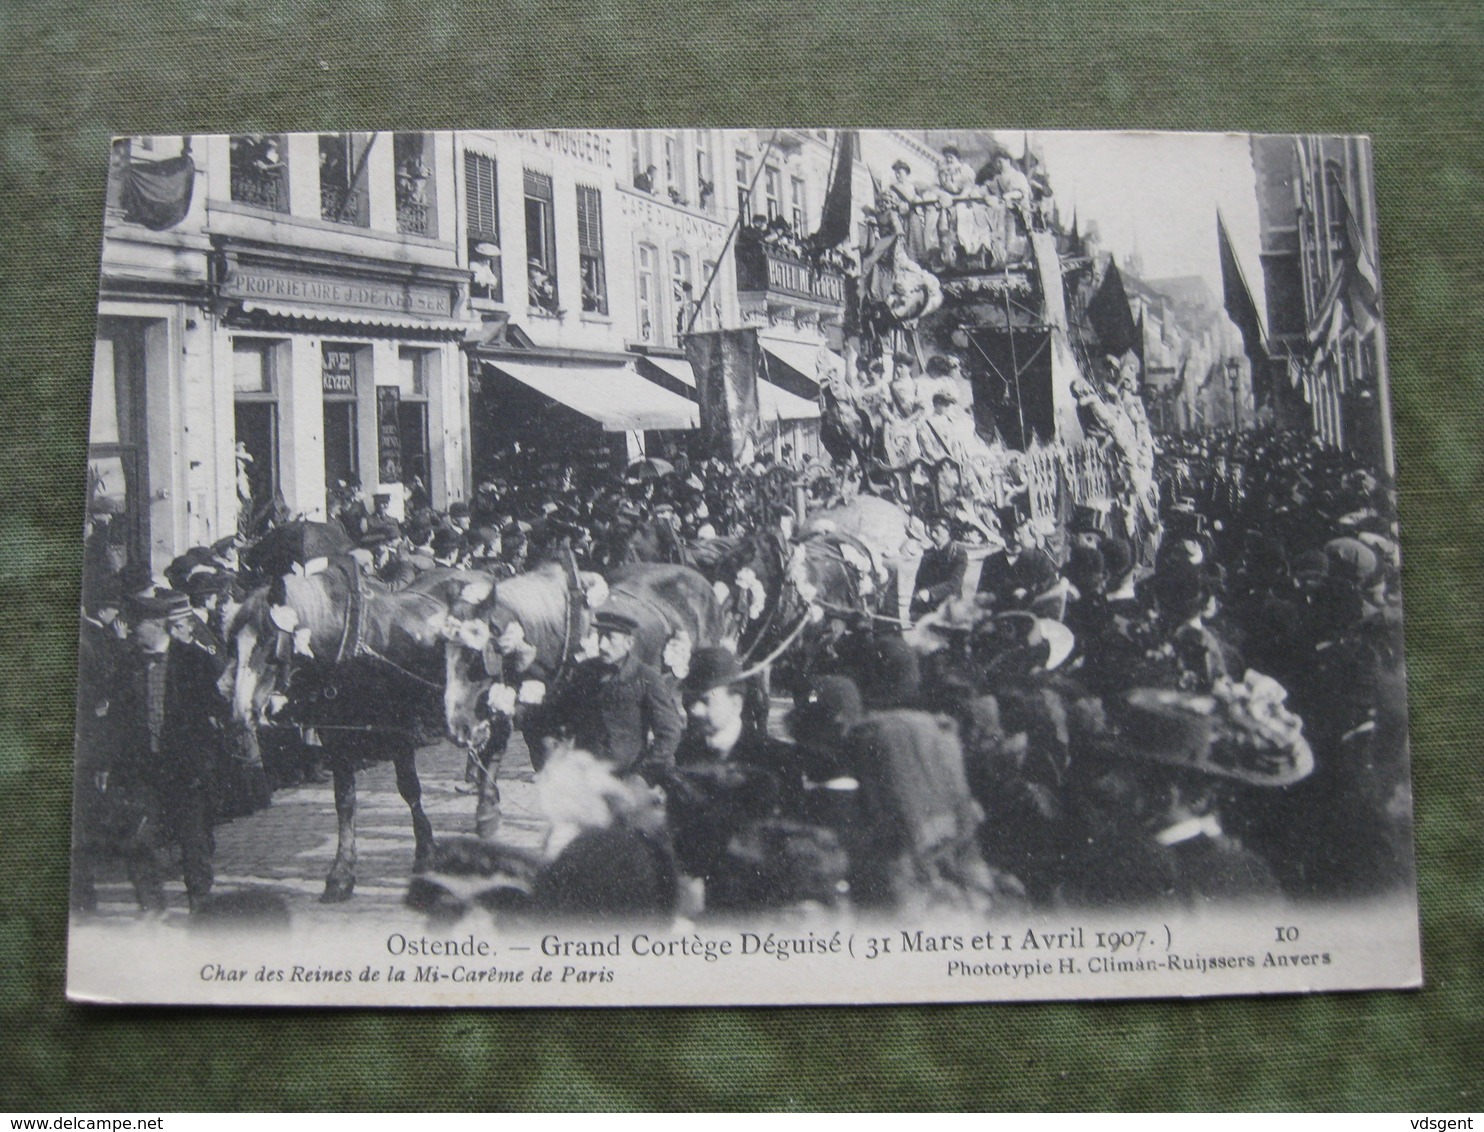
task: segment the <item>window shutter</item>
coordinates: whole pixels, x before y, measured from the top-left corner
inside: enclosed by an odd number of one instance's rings
[[[553,200],[553,185],[552,178],[546,174],[526,169],[524,173],[524,191],[526,196],[549,202]]]
[[[469,232],[472,237],[499,243],[499,234],[496,168],[494,160],[484,155],[465,152],[465,174]]]
[[[579,250],[586,254],[601,255],[603,246],[601,206],[601,196],[598,189],[587,186],[578,185],[577,190],[577,208]]]

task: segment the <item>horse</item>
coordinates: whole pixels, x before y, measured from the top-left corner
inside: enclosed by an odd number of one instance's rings
[[[697,545],[698,566],[724,596],[723,609],[744,667],[754,670],[758,679],[757,694],[749,696],[748,709],[755,723],[765,725],[773,668],[781,667],[782,686],[797,696],[805,691],[818,659],[841,629],[895,607],[894,575],[875,561],[870,548],[857,537],[822,524],[789,541],[778,530],[762,529],[747,535],[718,538]]]
[[[685,566],[639,563],[615,570],[608,581],[598,574],[578,571],[573,559],[548,562],[527,573],[497,583],[490,581],[468,585],[445,619],[444,719],[449,736],[468,751],[471,762],[478,767],[476,833],[489,837],[499,821],[497,773],[509,735],[517,726],[530,737],[538,730],[546,697],[569,677],[577,664],[593,654],[592,612],[601,607],[623,613],[639,623],[634,649],[642,661],[683,679],[693,647],[723,642],[726,628],[723,607],[712,585],[700,573]],[[532,750],[533,762],[540,766],[542,751]]]
[[[274,715],[317,734],[332,772],[338,827],[337,851],[320,900],[329,904],[350,899],[356,883],[356,771],[366,762],[393,761],[398,791],[411,810],[415,846],[414,869],[427,865],[434,848],[432,825],[423,810],[415,757],[421,735],[419,716],[437,717],[443,625],[451,593],[468,583],[461,571],[430,570],[409,587],[394,592],[375,579],[362,576],[354,558],[331,558],[317,573],[283,575],[252,593],[237,612],[231,628],[233,665],[232,707],[234,720],[247,730],[277,725]]]

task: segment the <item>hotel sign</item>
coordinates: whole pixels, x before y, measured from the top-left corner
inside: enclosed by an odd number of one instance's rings
[[[845,300],[843,275],[815,270],[800,263],[776,258],[769,256],[767,261],[768,291],[773,292],[785,292],[809,297],[825,302],[843,305]]]
[[[453,298],[450,288],[439,284],[409,281],[401,282],[355,281],[284,269],[239,265],[222,284],[223,297],[270,303],[285,303],[315,311],[326,308],[438,318],[452,318]]]
[[[825,306],[840,307],[845,306],[845,282],[843,274],[815,266],[794,257],[777,254],[774,250],[757,243],[739,245],[736,255],[739,291],[743,293],[764,293],[770,297],[802,299]]]

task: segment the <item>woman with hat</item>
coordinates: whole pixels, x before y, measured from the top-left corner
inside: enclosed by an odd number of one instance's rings
[[[1093,744],[1074,763],[1067,793],[1070,818],[1078,835],[1067,842],[1070,855],[1060,892],[1061,900],[1075,906],[1106,907],[1171,906],[1199,907],[1214,902],[1251,901],[1269,906],[1283,894],[1268,863],[1228,834],[1223,827],[1219,801],[1223,781],[1233,777],[1249,788],[1289,786],[1309,770],[1272,755],[1244,766],[1205,759],[1210,737],[1192,732],[1178,737],[1165,727],[1162,742],[1153,742],[1137,728],[1115,742]]]

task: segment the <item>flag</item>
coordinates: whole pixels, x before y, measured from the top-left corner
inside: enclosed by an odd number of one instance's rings
[[[131,221],[155,231],[168,229],[180,223],[188,213],[194,190],[195,166],[187,143],[180,156],[160,161],[131,161],[122,168],[122,199],[126,216]]]
[[[844,130],[839,135],[835,164],[827,190],[818,229],[808,240],[808,245],[816,256],[828,249],[843,243],[851,235],[852,221],[851,186],[854,158],[856,131]]]
[[[1369,333],[1379,319],[1379,274],[1369,253],[1359,225],[1342,187],[1337,185],[1338,212],[1342,221],[1346,283],[1346,297],[1352,321],[1362,335]]]
[[[1307,148],[1307,139],[1295,135],[1294,139],[1297,192],[1294,204],[1302,212],[1310,215],[1313,211],[1312,171]]]
[[[1242,334],[1245,352],[1255,368],[1266,358],[1266,336],[1260,313],[1252,296],[1240,264],[1237,258],[1223,217],[1218,209],[1217,216],[1218,247],[1223,286],[1225,311]]]
[[[1100,348],[1105,355],[1121,357],[1130,350],[1139,351],[1141,347],[1138,332],[1120,273],[1112,261],[1097,292],[1087,304],[1086,316],[1100,343]]]
[[[1319,365],[1333,350],[1343,330],[1342,307],[1341,298],[1345,288],[1346,273],[1343,269],[1335,272],[1310,324],[1307,331],[1309,349],[1315,365]]]

